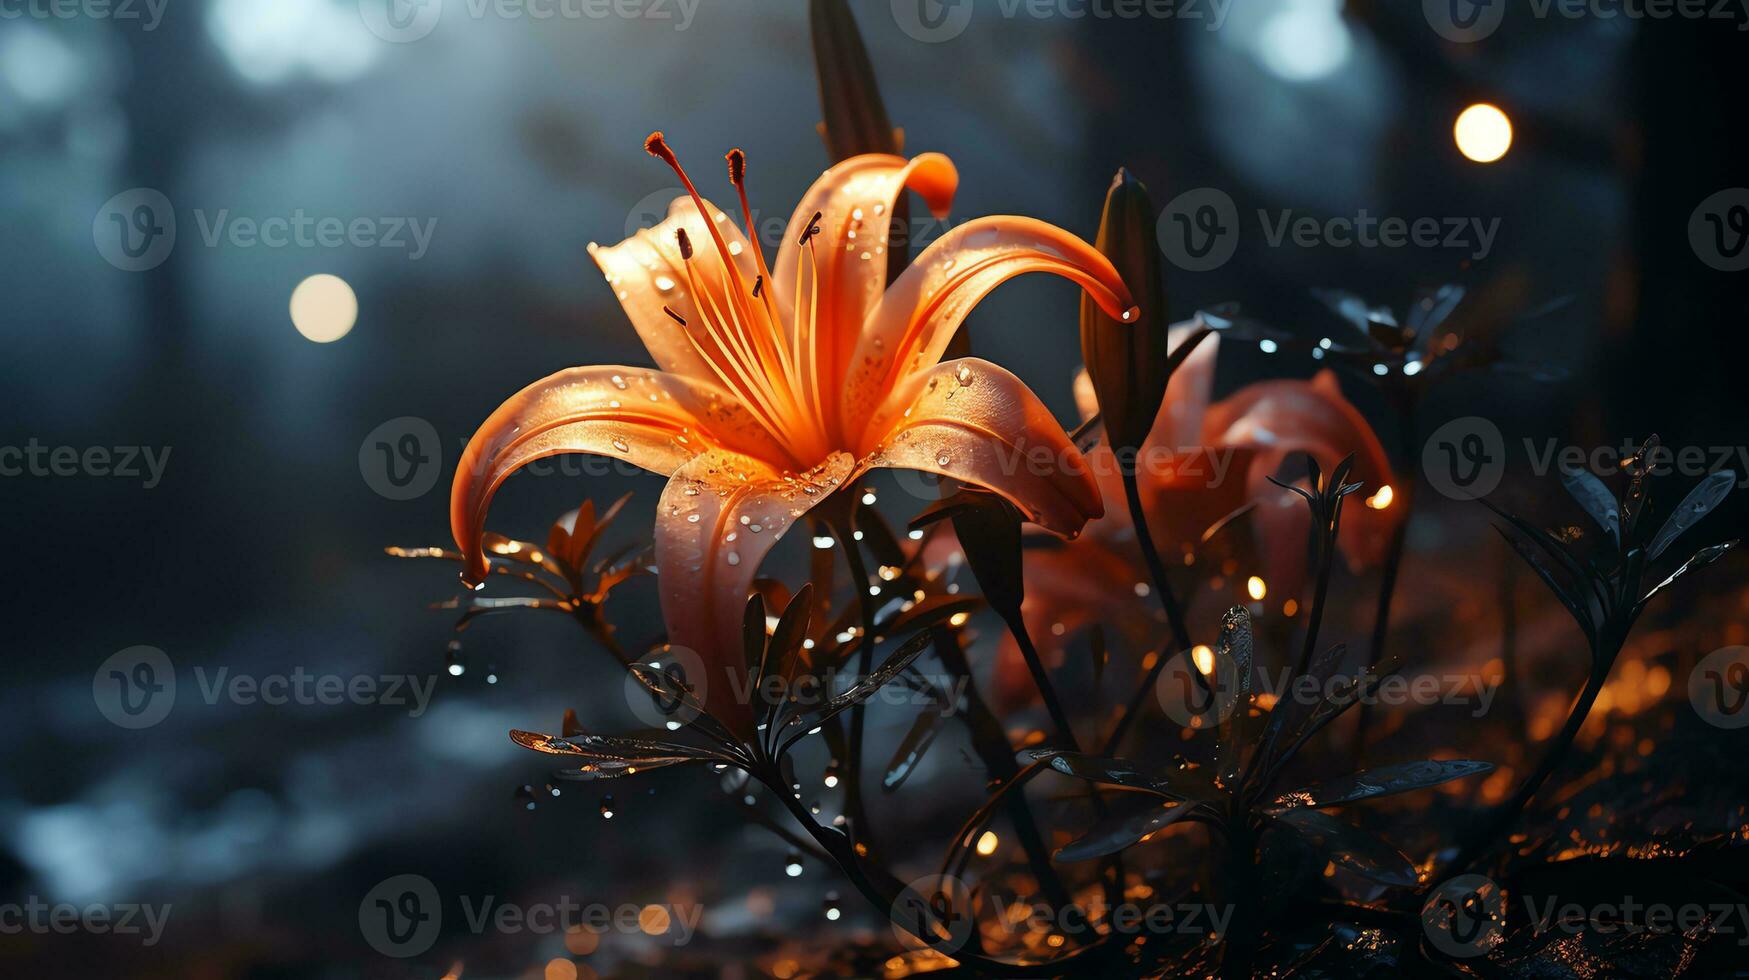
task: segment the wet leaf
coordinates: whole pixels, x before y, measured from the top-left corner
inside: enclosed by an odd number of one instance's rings
[[[943,711],[925,708],[918,716],[890,760],[882,779],[882,790],[890,793],[900,788],[913,772],[933,742],[939,731],[941,722],[945,715]]]
[[[1653,539],[1647,550],[1648,560],[1655,560],[1684,532],[1716,507],[1729,493],[1735,484],[1737,476],[1733,471],[1725,470],[1710,474],[1691,490],[1669,517]]]
[[[1426,760],[1386,766],[1315,784],[1281,795],[1273,801],[1273,806],[1284,810],[1305,807],[1321,808],[1427,788],[1449,781],[1491,771],[1495,768],[1491,763],[1471,760]]]
[[[1418,884],[1418,877],[1410,860],[1388,842],[1369,833],[1316,810],[1301,808],[1287,810],[1272,816],[1277,823],[1288,828],[1330,862],[1346,870],[1382,884],[1409,887]]]
[[[1701,568],[1716,562],[1734,547],[1738,542],[1733,540],[1702,549],[1669,576],[1649,591],[1639,604],[1641,608],[1656,594],[1676,581],[1691,570]]]
[[[1614,496],[1595,475],[1585,469],[1562,467],[1562,482],[1568,492],[1616,544],[1620,545],[1620,511]]]
[[[1065,863],[1090,860],[1118,853],[1159,832],[1195,810],[1195,804],[1169,802],[1125,815],[1111,815],[1100,819],[1088,833],[1057,850],[1052,857]]]

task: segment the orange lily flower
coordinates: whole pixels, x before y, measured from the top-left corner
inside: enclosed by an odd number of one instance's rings
[[[1143,447],[1139,489],[1155,542],[1169,562],[1187,548],[1196,550],[1206,529],[1248,503],[1263,577],[1272,597],[1299,598],[1307,576],[1310,516],[1302,499],[1270,482],[1290,456],[1312,454],[1326,473],[1350,452],[1356,456],[1350,478],[1366,485],[1344,508],[1338,543],[1352,570],[1381,562],[1404,508],[1391,506],[1392,469],[1381,443],[1360,412],[1343,395],[1334,373],[1326,369],[1310,380],[1274,380],[1252,383],[1210,404],[1220,335],[1207,338],[1170,377],[1163,407]],[[1071,636],[1099,622],[1122,645],[1137,649],[1157,642],[1163,628],[1153,599],[1138,598],[1135,586],[1148,580],[1128,513],[1119,508],[1088,525],[1086,537],[1068,548],[1028,551],[1028,588],[1023,610],[1034,636]],[[1031,677],[1016,646],[1006,639],[998,652],[995,680],[997,704],[1007,710],[1033,698]],[[1123,500],[1123,487],[1108,443],[1093,448],[1089,460],[1107,499]],[[1076,398],[1085,416],[1098,410],[1085,370],[1076,380]],[[1180,324],[1168,331],[1172,350],[1194,332],[1194,324]],[[1290,477],[1304,472],[1290,467]]]
[[[728,153],[729,173],[747,220],[746,234],[700,195],[659,132],[645,148],[673,168],[687,190],[661,223],[609,248],[589,247],[660,370],[620,366],[577,366],[536,382],[509,399],[488,418],[464,451],[451,493],[451,527],[467,557],[463,580],[478,584],[488,571],[481,539],[492,495],[513,470],[561,452],[614,456],[670,478],[659,504],[654,536],[663,611],[671,643],[693,649],[712,672],[740,664],[740,630],[748,592],[763,555],[809,509],[872,467],[899,467],[934,472],[988,488],[1011,500],[1033,523],[1069,537],[1104,512],[1097,486],[1058,422],[1022,381],[996,365],[976,358],[940,362],[949,340],[977,302],[1000,283],[1026,272],[1053,272],[1078,284],[1115,318],[1134,319],[1130,294],[1104,255],[1063,229],[1025,217],[987,217],[960,224],[936,241],[885,291],[889,214],[907,187],[943,217],[958,185],[957,170],[943,154],[854,156],[824,172],[795,210],[772,269],[753,239],[742,151]],[[1039,446],[1070,464],[1044,472],[1019,462]],[[722,700],[711,708],[730,727],[750,725],[748,709]]]

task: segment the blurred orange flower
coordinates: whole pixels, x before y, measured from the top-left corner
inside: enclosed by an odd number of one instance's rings
[[[1338,543],[1353,570],[1382,562],[1403,507],[1391,506],[1393,474],[1381,443],[1360,412],[1343,396],[1334,373],[1324,369],[1309,381],[1273,380],[1250,384],[1211,404],[1219,335],[1204,341],[1172,376],[1163,406],[1138,458],[1138,485],[1155,542],[1167,559],[1202,546],[1203,532],[1247,504],[1262,567],[1257,570],[1271,597],[1298,598],[1307,576],[1310,515],[1300,498],[1271,482],[1289,456],[1311,454],[1327,472],[1349,453],[1356,455],[1351,479],[1364,483],[1365,500],[1355,497],[1344,510]],[[1137,585],[1148,580],[1127,510],[1115,505],[1110,513],[1089,524],[1082,540],[1063,548],[1029,550],[1024,614],[1036,636],[1071,636],[1098,622],[1130,644],[1152,644],[1159,633],[1151,606],[1138,599]],[[997,702],[1010,708],[1030,700],[1033,684],[1017,647],[1005,640],[998,655]],[[1122,481],[1109,444],[1102,442],[1087,454],[1106,500],[1123,501]],[[1082,371],[1075,391],[1084,415],[1096,411],[1090,382]],[[1173,350],[1195,331],[1188,323],[1170,330]]]
[[[1014,275],[1041,270],[1073,280],[1114,317],[1133,319],[1130,295],[1106,257],[1063,229],[1025,217],[991,216],[959,224],[925,249],[888,289],[886,250],[892,206],[907,188],[918,192],[937,216],[944,216],[959,182],[956,168],[941,154],[855,156],[825,171],[794,212],[772,269],[754,240],[741,151],[728,154],[729,172],[748,222],[746,234],[699,194],[659,132],[645,146],[674,169],[687,189],[662,222],[614,246],[590,250],[660,369],[590,365],[561,371],[522,390],[490,415],[464,452],[452,490],[451,531],[468,558],[463,579],[477,584],[488,571],[481,535],[493,493],[514,470],[546,456],[580,452],[614,456],[670,478],[659,505],[654,537],[663,609],[672,643],[693,649],[712,670],[738,664],[747,593],[763,556],[798,517],[871,467],[931,470],[1005,495],[1039,526],[1070,536],[1103,512],[1098,487],[1057,421],[1021,380],[994,364],[974,358],[940,362],[951,336],[984,295]],[[719,719],[733,726],[751,725],[745,706],[718,704]],[[1067,464],[1043,468],[1022,463],[1042,447]]]

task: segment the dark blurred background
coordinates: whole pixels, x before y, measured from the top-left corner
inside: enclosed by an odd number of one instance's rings
[[[453,565],[388,559],[383,546],[447,544],[446,488],[463,441],[503,396],[563,365],[647,360],[584,248],[647,223],[672,177],[640,147],[660,127],[721,204],[720,152],[745,146],[756,209],[780,219],[825,165],[805,5],[747,0],[558,5],[358,0],[173,0],[151,7],[0,2],[0,441],[44,462],[0,479],[7,550],[0,775],[0,903],[170,906],[162,938],[25,928],[0,931],[0,972],[12,977],[437,977],[461,961],[469,978],[667,975],[749,955],[786,915],[816,920],[827,871],[787,876],[787,848],[695,773],[614,788],[609,821],[597,789],[545,792],[545,766],[504,737],[510,727],[553,729],[568,706],[605,731],[632,726],[611,663],[561,617],[501,617],[471,628],[446,662],[453,613],[423,608],[456,592]],[[1727,253],[1749,226],[1749,183],[1741,94],[1744,12],[1733,20],[1547,15],[1513,2],[1495,31],[1454,41],[1435,4],[1370,0],[1203,0],[1166,17],[1095,16],[1125,3],[853,2],[906,149],[948,152],[964,176],[955,214],[1026,213],[1092,237],[1104,188],[1119,164],[1148,181],[1159,204],[1198,187],[1229,195],[1243,227],[1232,258],[1213,270],[1167,272],[1175,315],[1237,299],[1250,314],[1305,337],[1335,329],[1311,289],[1339,287],[1401,310],[1420,290],[1455,281],[1516,358],[1560,371],[1459,376],[1435,391],[1421,425],[1485,413],[1508,434],[1612,446],[1656,431],[1676,446],[1749,443],[1742,353],[1749,278]],[[452,911],[436,947],[405,962],[380,955],[360,932],[359,902],[380,880],[424,874],[444,893],[517,902],[704,903],[703,932],[682,951],[649,936],[472,931]],[[1078,298],[1059,281],[1008,284],[972,318],[973,348],[1003,360],[1068,418]],[[1491,247],[1392,247],[1268,242],[1257,214],[1499,220]],[[617,537],[633,543],[655,504],[656,477],[568,478],[559,466],[512,482],[494,512],[494,527],[533,540],[566,508],[638,490]],[[433,692],[426,707],[368,702],[253,704],[202,690],[218,673],[411,679]],[[104,710],[105,661],[141,644],[165,652],[179,685],[168,717],[140,729],[113,724]],[[388,480],[375,443],[409,432],[407,418],[428,422],[441,458],[421,494]],[[1496,162],[1468,160],[1454,140],[1454,119],[1478,101],[1505,111],[1514,139]],[[1318,366],[1229,344],[1221,385]],[[634,644],[660,635],[647,580],[615,596],[616,617]],[[348,234],[269,245],[247,228],[297,216],[345,222]],[[1398,420],[1367,385],[1344,383],[1393,446]],[[93,473],[91,447],[133,460],[138,475]],[[1690,237],[1709,200],[1725,237]],[[860,909],[837,927],[854,939],[877,928]],[[81,460],[57,476],[57,446]]]

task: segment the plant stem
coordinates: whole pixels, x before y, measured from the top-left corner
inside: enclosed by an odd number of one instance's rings
[[[1057,731],[1058,737],[1063,746],[1079,752],[1078,744],[1068,717],[1057,698],[1052,684],[1019,610],[999,610],[1022,652],[1037,689]]]
[[[1560,732],[1554,739],[1537,768],[1519,788],[1513,797],[1487,817],[1468,838],[1451,867],[1454,873],[1463,872],[1476,862],[1485,846],[1510,830],[1531,800],[1557,768],[1572,747],[1606,681],[1620,650],[1620,643],[1613,643],[1607,659],[1598,659]]]
[[[1164,564],[1155,546],[1139,494],[1139,489],[1134,469],[1120,466],[1120,474],[1134,531],[1172,634],[1172,641],[1162,647],[1139,688],[1132,696],[1105,743],[1104,753],[1109,755],[1115,752],[1123,737],[1143,706],[1171,656],[1183,656],[1192,676],[1207,694],[1209,681],[1195,665],[1191,651],[1192,646],[1182,610],[1168,578]]]
[[[855,536],[853,515],[859,489],[853,484],[838,490],[838,502],[828,502],[824,516],[845,556],[852,588],[856,594],[861,612],[863,636],[860,646],[856,677],[858,681],[869,676],[873,669],[875,646],[874,623],[876,610],[869,592],[868,574]],[[855,839],[869,847],[870,830],[862,790],[865,703],[859,702],[850,709],[844,772],[846,780],[846,809]]]
[[[1401,564],[1405,555],[1407,532],[1413,515],[1417,446],[1417,396],[1411,391],[1401,391],[1397,399],[1399,407],[1399,463],[1405,467],[1407,474],[1400,492],[1402,510],[1399,522],[1393,534],[1382,576],[1369,654],[1369,665],[1374,666],[1384,662],[1391,612]],[[1373,705],[1368,701],[1359,705],[1355,734],[1355,753],[1358,767],[1364,766]]]
[[[946,629],[936,629],[934,650],[945,668],[964,687],[965,721],[974,748],[991,776],[1004,784],[997,794],[1004,797],[1006,811],[1047,900],[1056,907],[1063,908],[1071,904],[1072,900],[1056,869],[1050,862],[1048,849],[1024,795],[1007,795],[1006,788],[1020,772],[1013,750],[999,722],[978,691],[963,650],[954,634]]]

